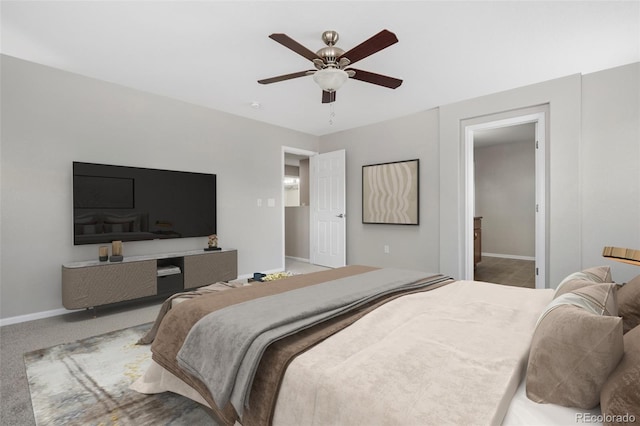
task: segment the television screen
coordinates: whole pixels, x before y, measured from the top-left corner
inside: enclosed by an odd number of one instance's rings
[[[74,245],[108,243],[115,240],[130,241],[208,236],[216,233],[216,174],[211,174],[151,169],[89,163],[73,162],[73,225]]]

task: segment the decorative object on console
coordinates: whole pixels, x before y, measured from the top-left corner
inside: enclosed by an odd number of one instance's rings
[[[216,234],[213,234],[208,237],[208,247],[203,250],[207,251],[211,251],[220,250],[222,249],[218,246],[218,239]]]
[[[106,246],[103,246],[99,247],[99,261],[107,261],[109,257],[108,254],[108,247]]]
[[[362,166],[362,224],[392,224],[419,225],[419,159],[412,160]]]
[[[123,260],[122,241],[113,241],[112,244],[112,255],[109,260],[112,262],[120,262]]]

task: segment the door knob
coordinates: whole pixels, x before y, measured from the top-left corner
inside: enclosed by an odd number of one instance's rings
[[[341,218],[347,217],[346,216],[346,214],[341,214],[343,213],[336,215],[336,217]]]

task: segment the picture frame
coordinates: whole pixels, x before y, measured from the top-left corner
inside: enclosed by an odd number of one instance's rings
[[[362,166],[362,224],[371,224],[419,225],[419,159],[366,165]]]

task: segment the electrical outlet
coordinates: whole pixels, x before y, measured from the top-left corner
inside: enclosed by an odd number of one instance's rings
[[[383,249],[385,254],[389,254],[390,252],[390,246],[388,245],[384,245],[384,248]]]
[[[262,205],[262,201],[264,201],[260,198],[258,198],[257,201],[257,207],[261,207]]]

